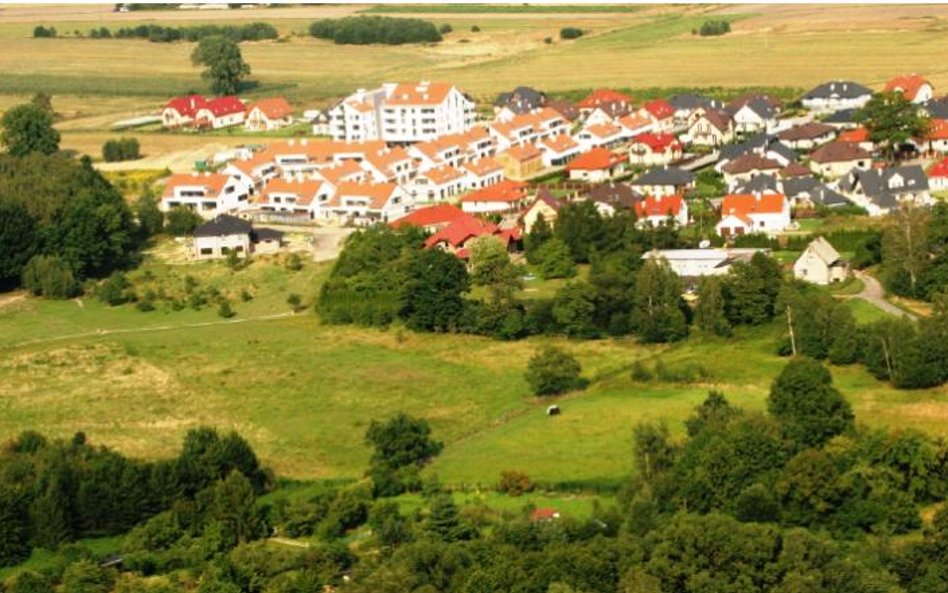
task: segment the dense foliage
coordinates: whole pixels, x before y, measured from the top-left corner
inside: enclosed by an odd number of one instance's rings
[[[66,287],[62,290],[48,296],[72,296],[76,291],[74,283],[88,278],[107,275],[114,269],[128,265],[135,257],[138,232],[130,210],[122,197],[103,176],[94,170],[88,158],[77,161],[59,153],[50,155],[35,152],[23,157],[0,155],[0,212],[5,213],[0,224],[0,241],[5,247],[0,253],[0,288],[18,287],[22,274],[31,291],[45,295],[44,287]],[[43,258],[31,263],[33,257]]]
[[[530,359],[524,376],[534,395],[540,396],[555,395],[586,386],[585,381],[581,379],[581,365],[575,358],[567,352],[555,346],[546,346],[536,352]]]
[[[217,94],[230,95],[237,93],[242,80],[251,73],[251,67],[243,60],[241,51],[236,42],[222,35],[213,35],[201,38],[191,55],[192,64],[205,66],[201,77],[210,81],[212,90]]]
[[[48,155],[57,152],[59,148],[60,134],[53,127],[53,115],[50,109],[46,109],[35,102],[31,102],[13,107],[5,112],[0,120],[0,141],[7,153],[13,156],[25,156],[31,153],[36,152]]]
[[[559,34],[560,38],[565,40],[576,39],[582,36],[585,32],[581,29],[576,27],[565,27],[560,30]]]
[[[103,158],[106,162],[113,162],[137,159],[141,157],[139,143],[137,139],[133,138],[122,138],[115,140],[109,140],[104,143],[102,152]]]
[[[881,241],[882,278],[887,289],[898,295],[930,301],[937,293],[946,291],[948,286],[948,203],[940,202],[930,210],[905,205],[888,217]]]
[[[335,44],[351,44],[360,45],[375,44],[398,45],[412,43],[440,42],[443,38],[437,27],[429,21],[413,18],[400,18],[376,16],[358,16],[336,19],[325,19],[313,22],[309,29],[310,35],[317,38],[332,40]]]
[[[700,36],[718,36],[726,34],[731,31],[731,25],[729,21],[723,20],[708,20],[710,21],[705,21],[697,31]]]
[[[189,42],[197,42],[206,37],[215,36],[222,36],[236,43],[248,41],[256,41],[277,39],[279,35],[275,27],[269,23],[261,22],[253,22],[242,25],[203,25],[174,27],[157,25],[139,25],[135,27],[125,27],[118,29],[114,33],[103,27],[90,31],[90,37],[97,38],[133,38],[146,39],[152,42],[170,42],[182,40]]]
[[[855,116],[856,121],[862,124],[868,131],[870,140],[880,146],[888,159],[893,159],[902,144],[914,138],[924,137],[929,129],[929,120],[920,109],[901,93],[876,93]]]
[[[53,38],[57,36],[57,30],[53,27],[46,27],[39,25],[34,28],[33,33],[33,38]]]

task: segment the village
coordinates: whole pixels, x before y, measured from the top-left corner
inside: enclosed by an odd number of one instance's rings
[[[498,95],[492,106],[492,118],[481,122],[474,99],[449,82],[386,83],[373,90],[360,89],[324,111],[310,110],[303,115],[314,137],[293,138],[214,154],[195,172],[173,174],[164,185],[160,209],[188,208],[211,223],[197,230],[192,253],[195,258],[221,258],[231,249],[240,254],[280,250],[280,232],[271,230],[263,241],[248,223],[324,227],[360,227],[382,222],[397,227],[412,223],[431,234],[425,244],[468,259],[470,241],[487,234],[499,238],[514,258],[522,249],[522,239],[540,217],[553,226],[562,204],[591,200],[602,216],[633,209],[640,226],[686,228],[695,224],[694,207],[712,207],[717,221],[698,238],[701,248],[671,250],[663,255],[676,272],[687,277],[727,273],[727,262],[749,258],[755,249],[733,250],[734,241],[749,234],[774,238],[800,228],[800,223],[820,212],[853,212],[878,218],[907,205],[929,207],[948,183],[948,100],[935,98],[933,86],[918,74],[892,78],[881,91],[901,94],[931,120],[928,134],[900,144],[897,160],[886,159],[856,115],[875,91],[854,81],[830,81],[811,89],[793,107],[765,94],[749,94],[725,103],[691,93],[640,102],[618,91],[599,88],[577,103],[549,98],[543,91],[523,86]],[[234,96],[207,99],[193,94],[168,101],[161,113],[162,126],[176,130],[201,130],[244,126],[248,131],[275,130],[294,124],[293,108],[282,98],[263,99],[247,106]],[[810,249],[799,261],[797,277],[822,284],[846,280],[848,272],[837,251],[824,240],[813,260]],[[712,191],[697,192],[698,178],[712,179]],[[223,223],[230,216],[249,222]]]

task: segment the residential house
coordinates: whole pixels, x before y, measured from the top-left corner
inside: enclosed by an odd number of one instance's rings
[[[732,141],[735,135],[735,127],[733,119],[725,112],[713,109],[698,109],[693,120],[688,126],[686,137],[690,143],[701,146],[720,146]]]
[[[344,181],[338,184],[334,195],[325,205],[323,209],[325,218],[334,218],[343,222],[348,222],[358,225],[366,225],[378,222],[386,222],[400,218],[413,209],[414,201],[410,194],[400,185],[393,183],[376,183]]]
[[[558,112],[550,107],[531,112],[517,115],[505,122],[495,120],[488,125],[487,131],[496,143],[498,149],[502,151],[512,146],[518,146],[535,142],[541,139],[569,133],[569,122]]]
[[[312,134],[315,136],[331,136],[331,121],[327,112],[320,110],[304,111],[304,119],[310,123],[312,127]]]
[[[866,209],[871,216],[880,216],[897,209],[904,203],[912,203],[918,205],[929,205],[933,202],[929,192],[928,180],[923,169],[917,165],[883,168],[874,168],[867,170],[854,170],[840,183],[841,189],[855,204]]]
[[[671,131],[675,126],[675,116],[676,110],[671,104],[663,99],[655,99],[644,103],[642,108],[637,112],[642,116],[647,117],[653,122],[655,131]]]
[[[504,166],[494,158],[477,158],[464,163],[461,167],[467,174],[467,187],[471,189],[480,189],[494,185],[502,181],[504,174]]]
[[[659,197],[686,193],[690,189],[695,187],[695,175],[688,171],[674,167],[665,166],[651,169],[629,183],[638,194]]]
[[[569,101],[563,100],[551,100],[545,105],[548,107],[558,112],[568,121],[572,123],[577,121],[581,117],[581,113],[578,107]]]
[[[806,109],[818,113],[829,113],[843,110],[860,109],[869,101],[874,92],[869,88],[853,81],[837,80],[823,83],[812,89],[802,97],[801,103]]]
[[[813,151],[809,156],[811,170],[815,173],[824,177],[834,179],[844,176],[854,169],[866,170],[872,166],[872,155],[856,144],[845,142],[831,142]]]
[[[836,141],[855,144],[864,151],[871,153],[875,150],[875,145],[869,137],[869,131],[864,127],[860,126],[855,128],[840,131]]]
[[[946,157],[935,164],[928,172],[928,178],[929,186],[931,190],[941,191],[948,190],[948,157]]]
[[[282,97],[262,99],[253,104],[248,110],[245,122],[245,128],[249,131],[267,131],[276,130],[291,125],[293,121],[293,110],[290,104]]]
[[[609,112],[616,113],[622,112],[622,116],[630,111],[633,103],[633,98],[627,95],[613,90],[600,88],[595,90],[576,105],[583,116],[587,117],[595,110],[601,108],[609,110]]]
[[[454,86],[446,83],[423,81],[415,83],[385,83],[380,88],[369,91],[361,89],[340,102],[329,111],[331,122],[330,129],[334,139],[350,141],[383,140],[390,143],[407,143],[425,141],[441,136],[466,132],[472,127],[475,119],[474,102]]]
[[[206,100],[203,96],[196,94],[174,98],[167,103],[162,110],[161,118],[163,127],[174,128],[192,125],[198,110],[205,106]]]
[[[793,149],[779,141],[778,137],[765,133],[761,133],[745,138],[742,142],[721,147],[719,151],[719,159],[715,166],[716,170],[723,171],[723,167],[732,160],[749,153],[754,153],[777,162],[785,167],[791,163],[799,161],[799,157]]]
[[[496,119],[503,121],[508,121],[517,115],[532,112],[546,105],[548,101],[548,97],[544,92],[525,86],[519,86],[511,92],[500,93],[494,103],[494,110]]]
[[[575,138],[586,151],[596,147],[611,148],[618,146],[625,138],[624,133],[624,128],[612,123],[606,123],[602,124],[597,124],[587,125],[576,134]]]
[[[418,208],[401,217],[389,223],[392,228],[401,229],[410,226],[416,226],[432,234],[444,228],[454,220],[467,215],[455,205],[442,203]]]
[[[371,179],[376,183],[392,182],[407,184],[414,176],[416,172],[416,163],[410,154],[403,148],[399,146],[393,147],[384,147],[374,150],[366,150],[358,162],[363,169],[370,173]]]
[[[610,217],[621,211],[628,211],[634,209],[636,204],[644,198],[627,183],[608,182],[594,186],[587,191],[586,198],[593,202],[600,215]]]
[[[899,92],[908,100],[913,103],[919,104],[923,104],[933,99],[933,85],[923,77],[916,74],[900,76],[894,78],[887,82],[884,88],[884,92]]]
[[[676,125],[685,125],[692,121],[692,116],[699,111],[723,110],[726,106],[722,103],[700,95],[685,93],[674,95],[668,98],[668,102],[673,108],[675,112],[673,117]]]
[[[716,226],[716,230],[719,235],[726,238],[744,234],[756,233],[773,234],[781,232],[791,225],[790,206],[785,196],[780,194],[731,194],[724,197],[721,209],[721,219]]]
[[[205,173],[201,174],[176,174],[168,177],[160,203],[160,210],[167,212],[175,208],[187,208],[207,219],[244,208],[249,204],[250,189],[248,185],[235,177],[217,173]]]
[[[851,129],[859,126],[859,124],[854,117],[859,110],[857,109],[842,109],[823,117],[821,121],[838,129]]]
[[[616,178],[625,172],[627,157],[613,152],[605,148],[596,147],[578,156],[567,165],[565,169],[571,180],[575,180],[598,183]]]
[[[277,252],[282,245],[283,233],[272,229],[255,229],[248,221],[229,215],[221,214],[199,226],[193,231],[192,246],[192,254],[195,259],[216,259],[228,257],[231,251],[244,258],[252,253],[262,254]]]
[[[929,117],[935,119],[948,120],[948,97],[942,97],[937,99],[933,99],[924,104],[923,108]]]
[[[655,124],[651,117],[635,112],[622,117],[616,122],[621,129],[621,137],[624,139],[629,139],[642,134],[655,131]]]
[[[271,212],[283,214],[308,220],[312,220],[321,216],[321,209],[331,199],[335,192],[335,187],[330,183],[317,179],[297,179],[291,180],[276,178],[269,181],[265,188],[254,202],[254,206],[265,212]]]
[[[926,135],[923,142],[924,148],[927,152],[932,153],[936,152],[943,153],[948,152],[948,120],[944,119],[933,119],[930,120],[928,133]]]
[[[193,125],[198,128],[218,129],[240,125],[244,122],[246,114],[246,105],[235,96],[226,96],[208,100],[195,113]]]
[[[832,245],[824,237],[818,237],[810,242],[793,266],[794,278],[819,285],[827,285],[845,281],[849,276],[850,272],[848,263],[844,260]]]
[[[637,223],[641,226],[651,226],[656,227],[670,223],[679,226],[686,226],[689,220],[687,203],[679,194],[670,196],[654,197],[649,196],[637,202],[635,208]]]
[[[563,201],[556,198],[545,188],[541,187],[537,192],[536,196],[533,201],[526,209],[521,216],[522,226],[525,232],[531,232],[539,217],[542,216],[545,222],[550,226],[554,225],[560,208],[564,205]]]
[[[783,167],[780,162],[753,152],[749,152],[738,157],[725,164],[722,169],[725,182],[732,191],[737,185],[761,175],[776,175]]]
[[[504,175],[509,178],[520,180],[531,178],[544,170],[543,154],[535,144],[526,144],[511,147],[497,155],[495,160],[504,166]]]
[[[679,277],[690,283],[696,279],[705,276],[722,276],[727,274],[734,263],[739,262],[748,263],[757,252],[769,253],[769,250],[756,248],[726,248],[722,249],[708,248],[700,249],[670,249],[652,250],[642,255],[642,260],[664,260]]]
[[[657,133],[649,133],[637,135],[631,141],[629,148],[629,164],[650,166],[667,165],[682,159],[683,145],[674,134],[665,132]]]
[[[225,175],[234,177],[248,187],[250,194],[254,195],[270,180],[280,175],[281,171],[278,165],[274,162],[272,153],[264,151],[255,154],[246,159],[235,159],[228,162],[220,172]]]
[[[468,187],[468,177],[465,172],[450,165],[444,165],[418,174],[406,185],[416,202],[441,202],[462,194]]]
[[[824,123],[813,121],[789,128],[776,134],[777,138],[786,145],[796,150],[810,150],[824,144],[832,141],[836,135],[836,128]]]
[[[522,182],[511,180],[503,180],[501,182],[465,195],[460,199],[462,210],[467,213],[478,214],[509,213],[521,211],[531,201],[526,184]]]
[[[777,110],[772,103],[762,98],[755,98],[730,108],[731,116],[735,123],[735,131],[739,134],[752,134],[762,132],[771,132],[777,125]]]
[[[561,134],[540,140],[537,145],[541,152],[544,165],[547,167],[557,167],[562,166],[568,163],[574,158],[581,153],[582,149],[579,143],[567,134]]]
[[[452,221],[446,226],[425,240],[425,248],[432,249],[441,249],[466,260],[470,258],[470,246],[473,241],[486,236],[495,238],[503,244],[509,252],[516,249],[521,241],[520,231],[516,228],[508,229],[502,229],[497,225],[479,219],[470,215],[463,215]]]

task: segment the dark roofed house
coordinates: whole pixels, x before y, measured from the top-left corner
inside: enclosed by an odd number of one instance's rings
[[[840,142],[832,142],[817,149],[810,154],[810,167],[813,172],[829,178],[838,178],[844,176],[854,169],[860,169],[864,170],[870,168],[872,164],[872,155],[854,143]]]
[[[250,222],[230,215],[221,214],[196,228],[193,234],[193,243],[194,257],[198,259],[210,259],[227,257],[232,251],[243,258],[252,252],[263,253],[269,253],[277,251],[282,244],[283,232],[263,228],[254,230]]]
[[[739,144],[728,145],[721,148],[719,154],[719,160],[715,167],[719,172],[729,162],[743,155],[750,153],[755,153],[778,162],[784,167],[800,159],[794,150],[779,141],[777,137],[764,133],[760,133],[747,138]]]
[[[928,102],[924,106],[925,110],[932,119],[948,120],[948,97],[943,97],[938,99],[934,99]]]
[[[902,203],[911,202],[920,205],[928,205],[932,201],[929,191],[928,179],[923,169],[917,165],[911,165],[878,169],[860,170],[853,170],[840,184],[841,189],[849,195],[856,204],[864,208],[873,216],[882,215],[899,208]]]
[[[778,180],[775,176],[766,174],[761,174],[752,178],[737,186],[732,193],[742,194],[773,193],[781,193]]]
[[[587,192],[587,198],[595,203],[596,207],[601,214],[610,216],[619,211],[624,211],[633,209],[636,203],[643,199],[642,195],[635,191],[629,184],[623,183],[608,182],[594,186]]]
[[[859,123],[854,119],[859,109],[844,109],[832,113],[822,119],[823,123],[842,129],[850,129],[858,127]]]
[[[802,105],[809,110],[820,113],[834,112],[851,109],[858,109],[864,106],[872,96],[873,91],[864,85],[851,81],[830,81],[819,85],[808,92],[801,99]]]
[[[574,104],[566,100],[552,100],[546,106],[556,111],[566,119],[572,122],[580,118],[581,113],[578,107]]]
[[[737,132],[742,134],[764,132],[769,131],[776,126],[779,103],[775,105],[763,96],[750,98],[743,102],[733,102],[728,105],[727,111],[734,119]]]
[[[655,197],[659,197],[682,194],[695,186],[695,177],[693,173],[679,168],[669,166],[651,169],[630,183],[633,188],[641,193]]]
[[[546,94],[541,91],[525,86],[519,86],[511,92],[501,93],[495,101],[494,105],[496,113],[506,108],[514,114],[528,113],[546,105],[548,100]]]
[[[814,121],[793,127],[778,133],[777,136],[779,140],[795,150],[808,150],[831,141],[832,141],[836,134],[836,130],[834,127],[824,123]]]

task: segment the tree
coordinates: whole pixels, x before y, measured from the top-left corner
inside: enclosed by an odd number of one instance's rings
[[[458,329],[464,310],[464,300],[462,295],[469,289],[470,280],[463,262],[454,255],[438,249],[424,249],[411,252],[405,267],[406,279],[401,298],[402,306],[399,312],[400,317],[406,319],[409,327],[416,330],[429,331],[452,331]]]
[[[49,579],[44,575],[38,572],[31,570],[23,570],[16,575],[9,584],[7,590],[8,593],[54,593],[55,589]]]
[[[429,515],[424,526],[427,532],[446,542],[453,542],[472,538],[476,533],[472,528],[464,523],[461,519],[459,511],[450,494],[442,493],[432,498]]]
[[[681,297],[683,290],[680,279],[664,260],[653,260],[645,263],[636,275],[634,303],[632,314],[632,325],[636,333],[642,341],[651,343],[677,341],[687,336],[688,330],[686,319],[682,309]]]
[[[0,121],[0,144],[4,145],[9,154],[16,157],[24,156],[36,152],[49,155],[59,151],[60,133],[53,128],[53,115],[41,107],[31,102],[13,107],[4,113]]]
[[[165,217],[165,229],[168,234],[177,237],[191,234],[204,221],[201,217],[190,209],[182,207],[177,207],[170,210]]]
[[[511,262],[503,243],[493,236],[484,236],[471,241],[470,254],[471,277],[474,285],[488,287],[492,291],[506,296],[511,294],[521,286],[520,274],[516,267]]]
[[[832,384],[832,377],[828,370],[815,360],[808,358],[799,358],[789,362],[773,382],[768,399],[768,411],[781,425],[784,434],[801,448],[818,447],[833,437],[853,428],[854,416],[849,404]]]
[[[869,139],[883,147],[884,153],[890,161],[894,158],[899,145],[913,138],[923,137],[928,133],[929,119],[924,116],[919,108],[899,92],[874,94],[862,109],[856,113],[855,119],[866,127],[869,133]]]
[[[732,335],[732,329],[725,314],[725,305],[722,290],[722,281],[716,276],[702,276],[698,284],[698,302],[695,313],[695,321],[702,330],[719,336],[728,336]]]
[[[41,91],[36,93],[35,93],[31,100],[31,103],[39,107],[52,116],[55,117],[55,112],[52,103],[52,98],[50,94]]]
[[[570,278],[576,275],[577,267],[573,260],[568,246],[560,238],[549,238],[536,251],[534,258],[539,274],[543,279]]]
[[[601,247],[605,238],[605,229],[602,217],[591,200],[586,200],[581,202],[572,202],[565,205],[559,210],[554,231],[555,236],[561,239],[569,248],[575,262],[580,263],[589,263],[590,251]]]
[[[725,311],[728,321],[733,325],[743,324],[752,325],[759,325],[773,319],[776,313],[776,302],[783,280],[779,263],[761,252],[756,252],[749,263],[738,262],[734,264],[725,279],[722,288],[725,304]]]
[[[635,465],[639,476],[646,480],[651,481],[658,475],[668,470],[673,466],[678,453],[678,448],[673,444],[666,424],[641,423],[636,426],[633,432],[633,445]]]
[[[256,508],[256,497],[250,481],[240,472],[235,469],[222,481],[215,486],[214,493],[214,505],[213,518],[224,526],[226,532],[232,539],[233,544],[245,543],[262,535],[263,524]]]
[[[162,231],[164,224],[164,213],[159,209],[157,201],[154,196],[150,191],[146,191],[136,201],[134,210],[140,232],[140,236],[145,239],[155,236]]]
[[[594,324],[594,320],[596,291],[592,286],[582,280],[568,283],[557,292],[554,298],[552,313],[556,322],[568,336],[586,338],[596,337],[599,332]]]
[[[444,444],[431,438],[431,428],[426,420],[412,417],[402,412],[384,422],[372,421],[365,435],[366,443],[374,449],[370,462],[370,471],[375,487],[376,494],[382,496],[397,495],[409,487],[404,478],[415,474],[422,466],[440,453]]]
[[[31,258],[23,268],[21,280],[22,286],[36,296],[58,299],[72,298],[81,294],[81,287],[77,281],[69,265],[60,258],[55,256],[48,256],[38,255]]]
[[[883,271],[883,278],[887,288],[897,294],[917,298],[922,296],[919,289],[920,280],[930,262],[928,246],[928,230],[930,215],[926,209],[904,204],[890,216],[882,237]]]
[[[206,67],[201,77],[211,81],[211,85],[214,92],[219,94],[230,95],[237,93],[242,79],[251,73],[250,66],[243,60],[239,46],[233,41],[223,36],[213,35],[201,39],[192,53],[191,58],[193,64]]]
[[[553,232],[551,227],[541,212],[537,217],[529,231],[524,238],[524,245],[526,258],[529,263],[534,264],[539,264],[538,251],[544,244],[547,241],[553,237]]]
[[[545,346],[536,352],[529,361],[525,374],[525,378],[534,394],[540,396],[560,394],[584,386],[583,382],[580,378],[582,368],[580,364],[573,356],[561,349],[554,346]]]
[[[111,590],[113,583],[113,577],[110,571],[101,567],[92,560],[80,560],[69,565],[64,572],[62,577],[64,593],[107,593]]]
[[[0,200],[0,243],[3,247],[0,251],[0,290],[15,287],[19,282],[24,267],[36,253],[40,244],[40,240],[36,223],[27,210],[19,203],[7,203]]]
[[[29,535],[25,499],[23,495],[4,485],[0,484],[0,532],[3,536],[0,540],[0,567],[15,565],[29,557],[31,551],[28,541]]]

